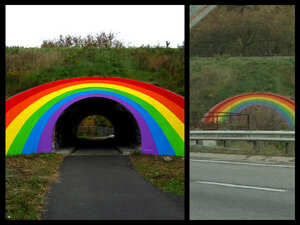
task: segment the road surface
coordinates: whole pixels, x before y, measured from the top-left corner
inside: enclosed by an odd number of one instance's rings
[[[246,220],[258,220],[262,219],[275,220],[288,220],[295,219],[295,168],[293,164],[288,163],[282,164],[266,162],[234,161],[227,159],[222,160],[218,159],[195,157],[191,156],[190,161],[190,219],[205,220],[233,220],[237,219]]]

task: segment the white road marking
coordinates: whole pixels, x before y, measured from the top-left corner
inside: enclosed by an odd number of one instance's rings
[[[246,165],[260,166],[275,167],[291,168],[295,168],[295,166],[283,165],[264,164],[262,163],[253,163],[239,162],[227,161],[211,160],[190,159],[190,161],[197,161],[201,162],[214,163],[229,164]]]
[[[281,189],[277,189],[262,187],[248,186],[244,185],[240,185],[224,183],[213,182],[205,181],[195,181],[198,183],[214,185],[224,186],[231,187],[239,188],[250,189],[260,190],[269,191],[282,192],[286,192],[286,190]]]

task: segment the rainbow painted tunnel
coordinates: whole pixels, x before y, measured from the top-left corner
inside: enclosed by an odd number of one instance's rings
[[[246,93],[234,96],[225,100],[221,102],[215,106],[205,115],[204,122],[213,122],[213,116],[211,115],[217,116],[221,112],[238,113],[242,111],[246,108],[252,106],[260,105],[268,107],[274,109],[280,117],[286,121],[290,127],[295,127],[295,102],[292,100],[283,96],[271,93],[263,93],[257,92],[259,93]],[[228,117],[222,116],[218,122],[224,122]]]
[[[100,114],[108,118],[112,122],[115,129],[115,135],[118,142],[140,142],[141,153],[143,154],[184,156],[184,98],[168,90],[147,83],[123,78],[109,77],[82,77],[56,81],[49,83],[30,89],[12,97],[6,101],[6,155],[13,155],[39,153],[50,153],[53,151],[52,144],[52,137],[54,129],[56,129],[61,141],[61,146],[66,146],[71,145],[74,141],[74,135],[81,121],[87,116],[95,114]]]

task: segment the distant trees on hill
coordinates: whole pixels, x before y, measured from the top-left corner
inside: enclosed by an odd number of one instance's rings
[[[110,33],[100,32],[94,36],[90,34],[89,34],[85,37],[77,36],[73,36],[69,35],[65,36],[60,35],[58,39],[50,40],[44,40],[41,46],[41,48],[50,47],[75,47],[73,46],[80,47],[122,47],[122,43],[118,40],[116,38],[115,34],[111,32]]]
[[[219,6],[215,9],[196,25],[191,29],[190,40],[190,52],[191,56],[200,56],[209,57],[219,55],[244,56],[290,56],[295,55],[295,6],[291,5],[244,5],[224,6]]]

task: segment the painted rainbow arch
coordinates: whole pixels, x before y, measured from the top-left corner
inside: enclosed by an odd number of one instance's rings
[[[58,118],[65,109],[74,103],[83,99],[95,97],[110,99],[121,104],[129,110],[136,120],[140,130],[141,136],[141,153],[145,154],[162,155],[169,155],[184,156],[184,98],[174,93],[164,89],[147,83],[123,78],[111,77],[82,77],[56,81],[33,88],[16,95],[6,101],[6,155],[12,155],[38,153],[48,153],[52,152],[52,133]]]
[[[270,93],[248,93],[244,94],[238,95],[227,99],[218,104],[211,109],[206,115],[203,122],[212,122],[214,118],[210,116],[214,115],[217,116],[219,111],[220,112],[239,113],[244,109],[251,106],[256,105],[263,105],[275,109],[278,114],[287,121],[290,127],[295,127],[295,102],[285,97],[278,95]],[[221,117],[218,122],[223,122],[227,117]]]

